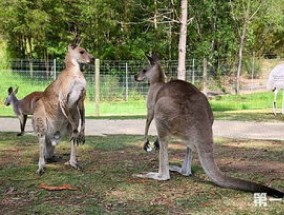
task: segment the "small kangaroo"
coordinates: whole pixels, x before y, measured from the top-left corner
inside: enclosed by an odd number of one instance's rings
[[[84,76],[80,70],[80,66],[79,63],[90,63],[94,61],[94,57],[78,44],[80,43],[78,37],[74,42],[74,43],[68,46],[68,50],[65,59],[65,69],[58,75],[57,79],[50,84],[45,90],[42,97],[37,101],[33,116],[33,127],[38,136],[40,148],[39,155],[39,160],[37,173],[40,175],[44,174],[45,161],[53,156],[55,146],[63,135],[71,135],[71,147],[70,160],[66,163],[75,168],[80,169],[76,156],[76,145],[85,143],[85,113],[84,102],[86,91],[86,81]],[[81,121],[80,127],[80,132],[78,131],[80,119]]]
[[[160,146],[159,155],[159,171],[142,174],[135,175],[136,177],[149,178],[157,180],[166,180],[170,179],[170,171],[174,171],[186,176],[191,175],[192,150],[197,150],[200,162],[205,172],[211,179],[214,183],[221,187],[253,192],[264,192],[271,196],[280,197],[284,197],[284,193],[266,186],[228,176],[221,172],[214,161],[213,152],[213,140],[212,125],[214,120],[212,111],[209,103],[205,95],[199,91],[196,87],[189,83],[181,80],[173,80],[165,83],[164,78],[164,74],[159,63],[159,59],[155,56],[147,56],[150,62],[150,66],[139,73],[135,76],[135,80],[142,81],[146,79],[150,79],[150,89],[149,91],[150,97],[147,102],[153,102],[147,105],[151,107],[150,115],[150,119],[155,118],[157,132]],[[168,149],[168,142],[172,136],[180,138],[186,145],[186,155],[182,167],[176,166],[169,166]],[[156,92],[150,92],[155,88]],[[154,88],[151,85],[157,86]]]
[[[42,95],[42,92],[33,92],[24,97],[23,99],[19,100],[18,99],[16,96],[17,92],[18,94],[18,89],[17,87],[14,91],[12,87],[9,87],[8,90],[8,95],[6,99],[5,100],[5,105],[8,106],[11,104],[13,107],[14,113],[18,116],[20,123],[20,128],[21,132],[16,135],[18,136],[22,136],[24,133],[27,117],[28,115],[32,115],[34,110],[35,104]]]

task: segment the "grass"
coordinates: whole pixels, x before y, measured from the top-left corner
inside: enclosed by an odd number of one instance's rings
[[[57,162],[47,164],[46,173],[41,177],[37,176],[35,172],[37,168],[38,148],[36,137],[30,136],[16,137],[15,133],[2,133],[0,137],[0,214],[8,215],[13,214],[136,214],[284,214],[283,202],[268,202],[268,207],[255,207],[253,200],[253,194],[232,190],[220,188],[212,184],[201,168],[195,154],[193,164],[194,177],[186,177],[176,174],[171,174],[171,180],[163,182],[132,177],[133,174],[152,171],[156,171],[158,167],[157,153],[146,154],[142,149],[143,136],[133,136],[121,135],[102,137],[87,137],[86,144],[79,147],[78,158],[85,171],[81,172],[64,165],[70,151],[68,142],[64,141],[59,144],[56,151]],[[259,182],[283,190],[284,166],[283,160],[284,144],[280,141],[265,141],[217,139],[215,153],[217,163],[221,170],[231,175]],[[171,162],[180,163],[184,152],[184,147],[178,143],[169,145]],[[50,191],[40,188],[41,182],[54,187],[67,184],[77,188],[78,190]]]
[[[271,114],[272,110],[273,93],[269,92],[262,92],[260,93],[256,93],[244,95],[230,95],[215,97],[209,100],[216,119],[223,119],[258,120],[275,120]],[[0,87],[0,102],[0,112],[0,116],[14,116],[12,108],[4,106],[4,101],[7,95],[7,89],[11,86],[19,86],[18,98],[22,98],[29,93],[33,91],[40,91],[45,89],[52,80],[42,80],[23,76],[23,74],[0,71],[2,83]],[[99,115],[104,117],[105,116],[146,116],[146,102],[142,95],[140,97],[134,89],[133,93],[136,93],[135,99],[130,96],[129,101],[120,100],[113,94],[115,89],[102,83],[103,86],[101,90],[105,90],[109,87],[112,89],[109,93],[114,95],[113,100],[105,100],[100,102],[99,109]],[[86,116],[91,117],[97,116],[94,102],[87,95],[86,104]],[[89,96],[94,92],[94,86],[90,83],[88,81]],[[278,104],[280,108],[282,96],[279,93],[278,100]],[[276,120],[282,120],[279,116]]]
[[[273,93],[269,92],[258,92],[260,93],[256,93],[241,95],[230,95],[215,97],[209,101],[214,112],[236,111],[241,110],[264,110],[271,109],[272,107],[273,97]],[[278,96],[278,104],[281,104],[281,96]]]

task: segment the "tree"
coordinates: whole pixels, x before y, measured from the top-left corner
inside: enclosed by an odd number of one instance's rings
[[[188,13],[188,1],[186,0],[181,0],[181,7],[180,26],[180,31],[178,49],[178,60],[177,77],[178,79],[185,80],[186,76],[186,54],[187,36],[187,25],[188,19],[187,21]]]
[[[238,28],[239,40],[239,47],[237,63],[236,81],[236,85],[235,90],[236,94],[239,94],[240,88],[240,80],[242,65],[243,52],[245,44],[245,41],[250,22],[251,22],[259,10],[259,9],[261,5],[261,0],[238,0],[234,2],[230,1],[231,6],[231,10],[233,18],[240,26],[240,28]]]
[[[284,0],[267,0],[262,2],[256,21],[252,24],[254,39],[252,46],[252,48],[255,52],[257,56],[263,56],[263,55],[268,57],[277,56],[283,57],[284,49],[284,39],[283,35],[284,31]]]

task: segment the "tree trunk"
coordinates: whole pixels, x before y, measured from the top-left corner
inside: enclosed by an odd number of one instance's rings
[[[236,89],[235,89],[237,96],[240,92],[240,80],[242,65],[243,51],[245,43],[246,32],[247,32],[249,22],[250,4],[248,3],[245,14],[245,18],[242,30],[242,33],[240,37],[240,44],[238,56],[238,65],[237,70],[236,85]]]
[[[187,79],[186,78],[186,66],[185,68],[186,60],[186,53],[187,35],[187,13],[188,1],[186,0],[181,0],[181,13],[180,24],[181,22],[180,30],[178,50],[178,59],[177,78],[183,80]]]
[[[157,22],[158,11],[157,10],[157,0],[154,0],[154,28],[156,31],[158,27]]]
[[[207,77],[207,67],[208,65],[207,60],[205,57],[203,60],[203,74],[202,87],[202,91],[206,96],[207,94],[207,90],[208,92],[207,86],[208,82]]]

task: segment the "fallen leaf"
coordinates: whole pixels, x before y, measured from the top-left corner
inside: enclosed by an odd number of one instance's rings
[[[71,190],[78,190],[78,188],[71,186],[73,185],[68,184],[64,184],[60,186],[51,186],[44,183],[41,183],[39,187],[46,190],[51,191],[56,191]]]

